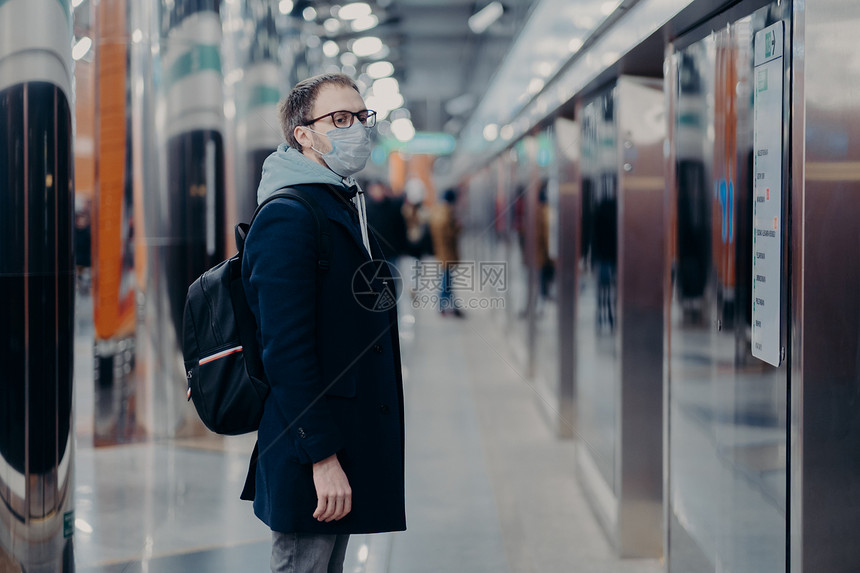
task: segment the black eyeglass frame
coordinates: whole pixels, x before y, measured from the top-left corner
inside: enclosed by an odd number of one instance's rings
[[[369,129],[373,128],[376,124],[377,112],[373,110],[366,109],[358,112],[354,112],[347,110],[337,110],[323,115],[304,123],[303,126],[309,126],[319,121],[328,117],[332,117],[332,123],[336,129],[348,129],[354,124],[356,119],[364,126]],[[350,114],[350,121],[348,125],[340,126],[335,122],[334,115],[344,113]],[[359,116],[361,114],[367,114],[363,122]],[[366,124],[371,123],[371,125]]]

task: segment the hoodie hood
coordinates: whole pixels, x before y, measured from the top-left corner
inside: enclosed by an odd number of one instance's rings
[[[326,167],[310,159],[295,149],[290,147],[285,143],[281,143],[276,150],[264,161],[261,180],[257,193],[257,201],[258,205],[275,193],[285,187],[307,184],[327,184],[342,188],[349,193],[358,213],[362,240],[367,252],[371,253],[369,238],[364,194],[353,177],[342,177]],[[358,193],[352,193],[352,189],[356,189]]]
[[[305,156],[300,152],[285,143],[281,143],[276,150],[264,161],[261,180],[257,193],[257,204],[261,203],[267,198],[284,187],[306,184],[329,184],[347,189],[357,185],[353,177],[345,178]]]

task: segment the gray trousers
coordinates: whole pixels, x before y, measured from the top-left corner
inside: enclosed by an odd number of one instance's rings
[[[298,534],[273,532],[273,545],[271,561],[271,567],[272,573],[342,573],[349,535]]]

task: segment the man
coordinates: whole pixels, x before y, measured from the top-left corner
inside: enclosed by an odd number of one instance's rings
[[[331,253],[328,271],[318,271],[317,223],[310,209],[295,199],[277,198],[261,209],[246,239],[242,275],[249,304],[256,318],[263,364],[271,386],[258,432],[259,453],[255,480],[254,511],[273,530],[272,572],[341,572],[349,534],[405,530],[403,405],[396,309],[366,304],[353,288],[355,277],[364,275],[362,266],[381,256],[377,242],[368,232],[362,195],[352,176],[363,168],[370,154],[369,130],[375,125],[375,113],[367,109],[353,81],[340,73],[312,77],[297,84],[280,106],[281,123],[287,141],[265,160],[258,195],[258,203],[287,186],[309,189],[331,224]],[[388,288],[383,279],[370,273],[373,292],[382,293]]]

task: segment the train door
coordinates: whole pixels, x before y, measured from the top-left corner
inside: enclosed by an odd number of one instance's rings
[[[756,573],[786,571],[787,517],[787,462],[788,370],[785,365],[787,310],[786,284],[787,236],[787,153],[790,52],[790,8],[787,2],[765,5],[746,2],[676,40],[670,57],[671,165],[669,250],[672,288],[667,297],[666,401],[668,462],[667,485],[667,559],[669,572],[700,573],[723,571]]]

